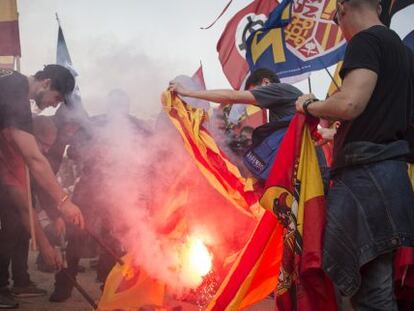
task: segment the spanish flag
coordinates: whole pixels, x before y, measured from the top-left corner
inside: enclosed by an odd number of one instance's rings
[[[20,41],[19,35],[18,18],[17,7],[16,0],[0,0],[0,56],[21,56]]]
[[[316,310],[337,310],[333,288],[321,269],[321,259],[322,231],[324,225],[325,205],[323,186],[311,133],[317,127],[317,120],[306,120],[306,116],[297,114],[292,121],[280,148],[260,202],[266,210],[259,224],[214,298],[207,309],[212,311],[231,310],[240,310],[267,297],[272,291],[276,290],[276,310]]]

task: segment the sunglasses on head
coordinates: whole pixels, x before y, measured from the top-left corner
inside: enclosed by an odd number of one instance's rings
[[[334,23],[337,25],[339,25],[338,16],[338,7],[337,5],[333,19]],[[340,1],[336,4],[342,4],[351,0],[343,0],[341,1]]]

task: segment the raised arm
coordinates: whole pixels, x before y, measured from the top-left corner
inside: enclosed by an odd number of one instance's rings
[[[168,90],[175,92],[180,95],[184,96],[191,97],[213,102],[224,105],[237,103],[240,104],[245,104],[256,105],[256,101],[254,96],[250,91],[225,89],[211,90],[191,90],[187,89],[177,82],[171,80]]]

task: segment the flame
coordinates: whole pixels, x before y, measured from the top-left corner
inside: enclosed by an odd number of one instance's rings
[[[198,286],[202,283],[203,277],[207,275],[211,271],[212,267],[212,256],[202,239],[194,237],[189,237],[185,246],[185,249],[183,261],[182,271],[189,286],[193,288]]]
[[[208,250],[206,246],[201,239],[191,239],[190,241],[188,257],[189,257],[189,262],[191,269],[197,274],[202,277],[208,274],[212,267],[212,257]]]

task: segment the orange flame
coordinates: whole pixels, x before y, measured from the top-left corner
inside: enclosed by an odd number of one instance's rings
[[[189,237],[186,244],[186,250],[183,257],[183,269],[187,280],[191,282],[194,287],[200,285],[203,277],[207,275],[212,269],[212,255],[208,250],[204,242],[199,238]]]

